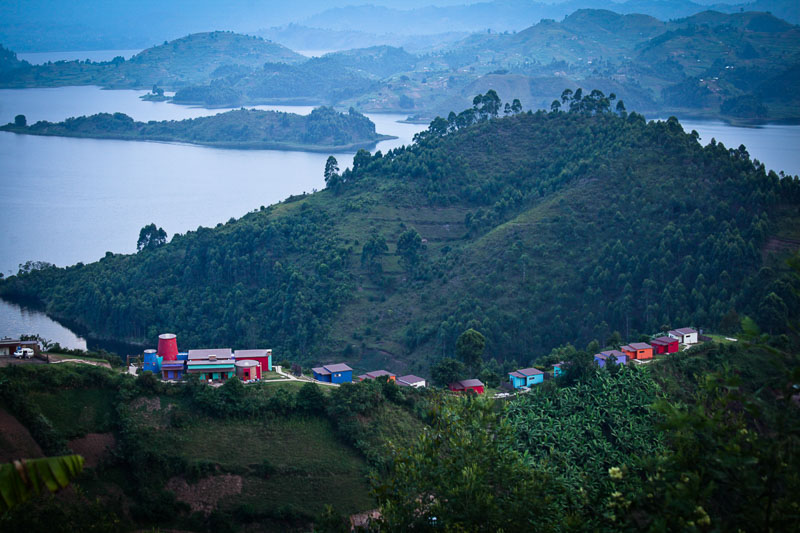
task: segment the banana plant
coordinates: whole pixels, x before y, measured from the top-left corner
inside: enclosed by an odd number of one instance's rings
[[[68,486],[71,481],[81,473],[84,463],[84,458],[79,455],[67,455],[37,459],[23,459],[0,465],[0,513],[4,513],[13,507],[47,491],[55,492]]]

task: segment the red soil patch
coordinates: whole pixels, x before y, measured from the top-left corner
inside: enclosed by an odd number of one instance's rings
[[[4,409],[0,409],[0,463],[4,463],[23,458],[36,458],[43,457],[42,450],[25,427],[12,415]]]
[[[192,485],[188,484],[185,479],[178,477],[170,479],[165,488],[175,493],[177,499],[190,505],[192,512],[201,512],[207,515],[216,508],[217,503],[226,496],[240,494],[242,490],[242,480],[241,476],[225,474],[205,478]]]
[[[75,453],[83,456],[85,460],[85,467],[93,468],[97,466],[102,458],[114,447],[116,443],[115,438],[112,433],[90,433],[83,437],[71,440],[68,444],[69,448]]]

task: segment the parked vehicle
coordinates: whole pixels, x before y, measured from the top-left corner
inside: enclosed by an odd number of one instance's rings
[[[13,357],[17,358],[21,358],[28,359],[32,358],[35,352],[30,348],[19,348],[13,353]]]

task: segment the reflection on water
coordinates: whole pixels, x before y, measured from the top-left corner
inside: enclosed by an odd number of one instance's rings
[[[0,299],[0,337],[7,337],[18,338],[23,335],[37,334],[48,341],[57,342],[64,347],[72,349],[87,349],[87,341],[63,326],[52,320],[42,312],[30,310]]]

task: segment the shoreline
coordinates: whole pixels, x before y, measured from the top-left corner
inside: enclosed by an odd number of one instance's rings
[[[262,150],[295,151],[318,153],[338,153],[354,151],[373,147],[382,141],[396,139],[398,136],[386,135],[378,135],[375,139],[340,145],[311,145],[295,144],[290,142],[268,141],[236,142],[237,141],[197,142],[175,138],[141,137],[136,137],[120,135],[101,135],[56,133],[27,131],[28,127],[23,128],[8,124],[0,127],[0,131],[23,135],[30,135],[48,137],[83,138],[88,139],[163,143],[168,144],[178,144],[230,150]]]

